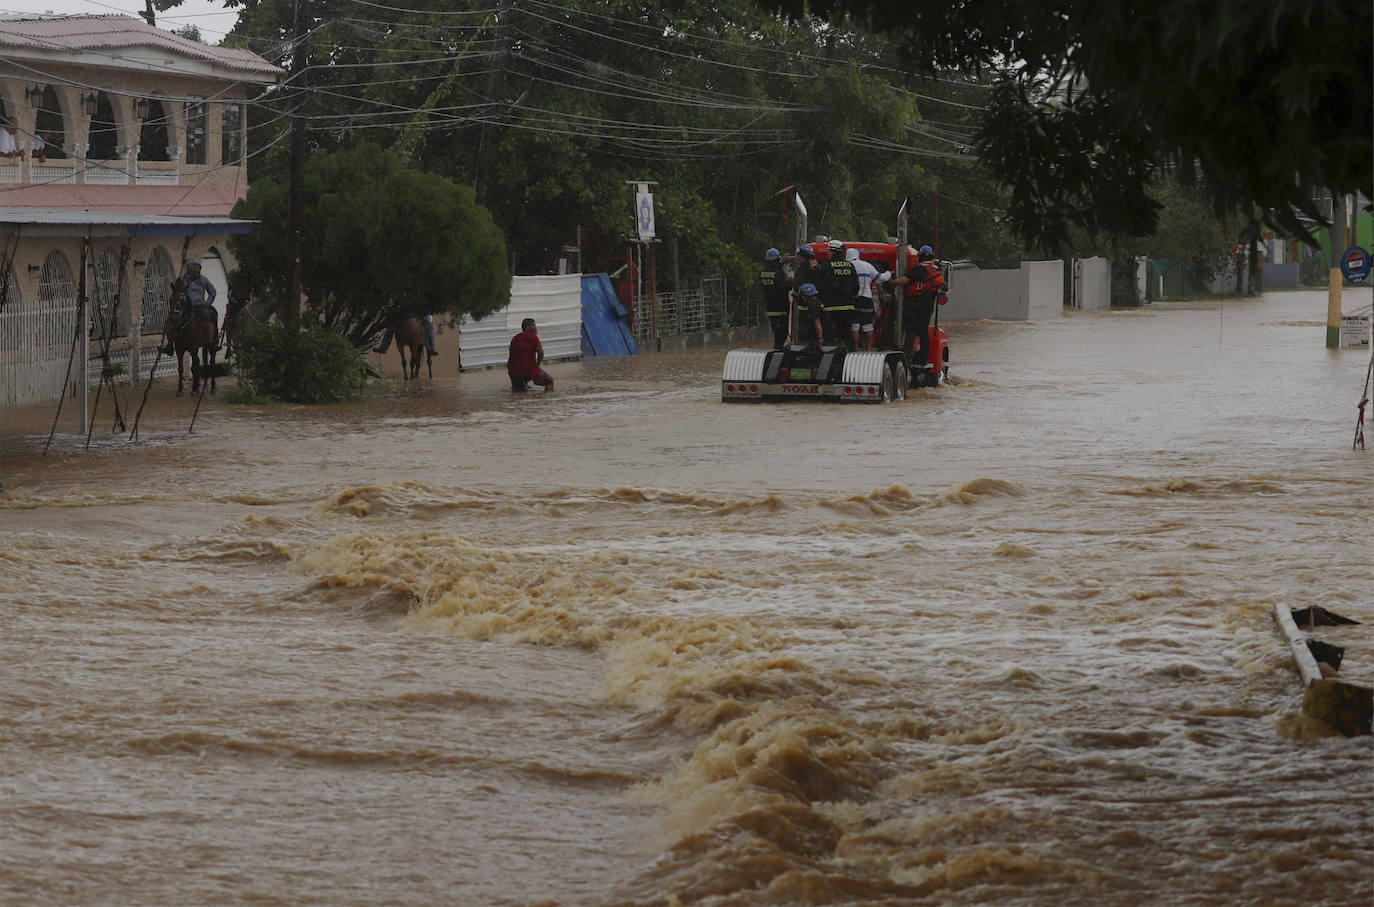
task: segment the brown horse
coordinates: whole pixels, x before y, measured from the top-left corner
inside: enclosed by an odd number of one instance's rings
[[[421,318],[401,318],[392,324],[393,338],[401,357],[402,373],[405,380],[418,379],[422,352],[428,369],[428,378],[433,379],[432,362],[424,337]],[[409,368],[407,362],[407,350],[410,356]]]
[[[235,339],[239,331],[242,318],[249,317],[247,311],[247,303],[230,295],[226,304],[220,346],[224,353],[225,361],[229,359],[234,350]]]
[[[218,343],[218,331],[215,319],[202,319],[185,295],[183,278],[179,277],[171,284],[172,296],[168,317],[164,325],[164,333],[174,348],[178,367],[178,397],[184,393],[184,356],[189,352],[191,357],[192,393],[199,393],[202,376],[208,383],[210,393],[216,393],[216,354]]]

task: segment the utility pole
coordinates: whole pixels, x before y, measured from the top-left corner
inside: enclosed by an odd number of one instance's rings
[[[1332,191],[1333,200],[1330,226],[1328,234],[1328,244],[1330,253],[1327,320],[1326,321],[1326,349],[1339,349],[1340,321],[1341,316],[1343,276],[1340,265],[1342,255],[1347,247],[1345,194]]]
[[[491,152],[490,145],[499,138],[491,136],[493,116],[499,119],[498,109],[504,109],[504,102],[500,100],[505,72],[508,65],[510,41],[509,34],[509,0],[498,0],[495,14],[498,55],[490,77],[487,96],[487,104],[484,110],[483,122],[480,128],[474,175],[474,190],[476,201],[483,205],[486,200],[487,160]]]
[[[289,81],[297,95],[293,110],[288,211],[289,248],[292,259],[290,287],[282,308],[283,321],[290,327],[299,326],[303,291],[303,271],[302,264],[303,242],[304,173],[307,148],[306,123],[304,111],[307,101],[306,83],[308,76],[309,16],[309,0],[298,0],[295,11],[294,40]]]

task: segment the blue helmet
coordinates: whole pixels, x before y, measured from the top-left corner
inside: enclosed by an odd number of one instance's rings
[[[809,244],[802,244],[797,251],[802,257],[810,258],[814,256],[814,252],[812,246]]]
[[[779,261],[782,259],[778,249],[774,248],[769,248],[765,254],[765,261]]]
[[[934,250],[928,245],[923,245],[918,251],[918,257],[923,259],[932,258],[934,257]]]
[[[803,296],[813,296],[818,295],[818,291],[814,284],[809,283],[805,283],[800,286],[799,290]]]

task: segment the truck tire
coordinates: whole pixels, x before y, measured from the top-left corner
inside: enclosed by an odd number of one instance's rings
[[[908,400],[909,378],[907,369],[904,363],[900,361],[893,361],[889,367],[894,380],[894,390],[893,400]]]

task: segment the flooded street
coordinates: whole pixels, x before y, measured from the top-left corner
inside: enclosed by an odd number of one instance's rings
[[[0,902],[19,904],[1038,904],[1365,905],[1374,897],[1374,744],[1325,735],[1298,714],[1302,689],[1272,615],[1273,603],[1319,604],[1374,626],[1374,454],[1350,451],[1369,350],[1323,350],[1326,291],[1069,315],[1049,323],[949,323],[954,384],[887,406],[720,403],[721,349],[550,365],[559,393],[512,396],[502,370],[457,374],[453,355],[437,358],[435,381],[381,389],[350,405],[238,407],[207,397],[188,435],[194,401],[160,381],[134,445],[99,416],[93,442],[61,433],[42,458],[52,408],[5,413],[0,435]],[[1347,310],[1369,302],[1364,290],[1347,292]]]

